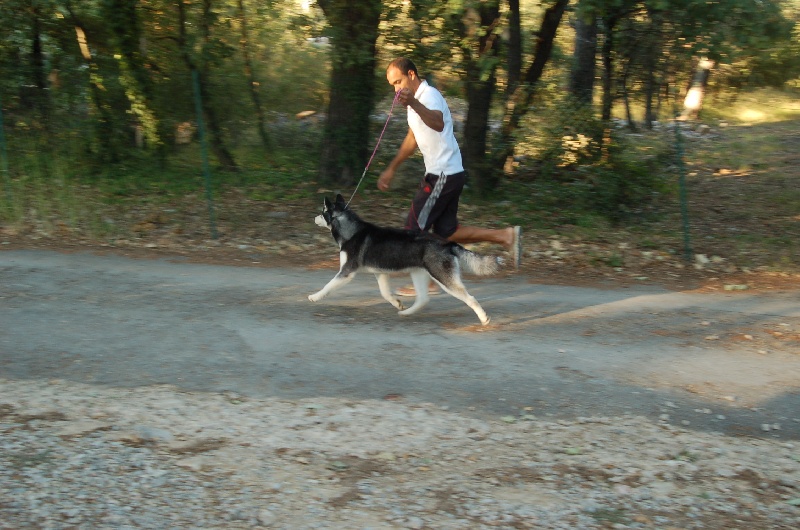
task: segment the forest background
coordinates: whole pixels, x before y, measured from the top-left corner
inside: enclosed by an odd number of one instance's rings
[[[317,0],[5,0],[0,7],[0,232],[6,245],[46,243],[207,250],[221,243],[265,261],[332,250],[316,238],[311,221],[323,195],[340,192],[349,197],[360,180],[392,107],[392,91],[385,79],[385,64],[398,55],[412,57],[422,72],[449,100],[471,183],[461,213],[488,225],[521,224],[525,228],[528,259],[540,269],[567,263],[641,275],[644,264],[669,264],[675,271],[702,270],[717,274],[750,272],[795,273],[800,259],[800,136],[800,0],[513,0],[501,1]],[[405,111],[397,107],[353,206],[366,218],[397,226],[423,168],[418,158],[404,165],[397,193],[379,195],[373,182],[405,134]]]

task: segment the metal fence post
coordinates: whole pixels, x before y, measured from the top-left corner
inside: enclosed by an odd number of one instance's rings
[[[691,261],[693,253],[691,246],[687,196],[686,177],[686,170],[684,160],[684,154],[683,139],[680,128],[680,123],[677,118],[674,120],[675,132],[677,161],[679,176],[679,197],[682,221],[684,252],[684,257],[687,261]]]
[[[10,178],[8,157],[4,132],[4,127],[2,107],[2,99],[0,99],[0,169],[3,173],[4,177],[5,198],[8,206],[10,206],[12,202],[11,182]]]

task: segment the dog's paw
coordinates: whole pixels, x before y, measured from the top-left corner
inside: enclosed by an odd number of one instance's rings
[[[405,309],[405,308],[402,302],[398,299],[394,299],[391,303],[397,309],[401,311]]]
[[[316,302],[320,300],[322,297],[319,293],[315,293],[308,296],[308,300],[312,302]]]

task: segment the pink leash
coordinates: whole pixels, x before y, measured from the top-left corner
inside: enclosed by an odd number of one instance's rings
[[[376,153],[387,127],[390,120],[392,116],[393,108],[397,100],[399,95],[399,91],[396,93],[392,103],[388,117],[371,156],[358,183],[346,205],[348,207],[364,178],[373,159]]]

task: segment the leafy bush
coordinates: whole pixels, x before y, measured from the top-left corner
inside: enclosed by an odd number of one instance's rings
[[[601,215],[614,222],[621,222],[632,215],[641,214],[654,198],[670,190],[669,183],[672,179],[674,152],[671,142],[654,134],[645,138],[649,145],[640,146],[615,128],[594,116],[592,109],[564,99],[538,114],[536,123],[527,123],[526,139],[520,141],[518,151],[536,161],[527,173],[527,178],[560,185],[563,190],[561,197],[570,208]]]

